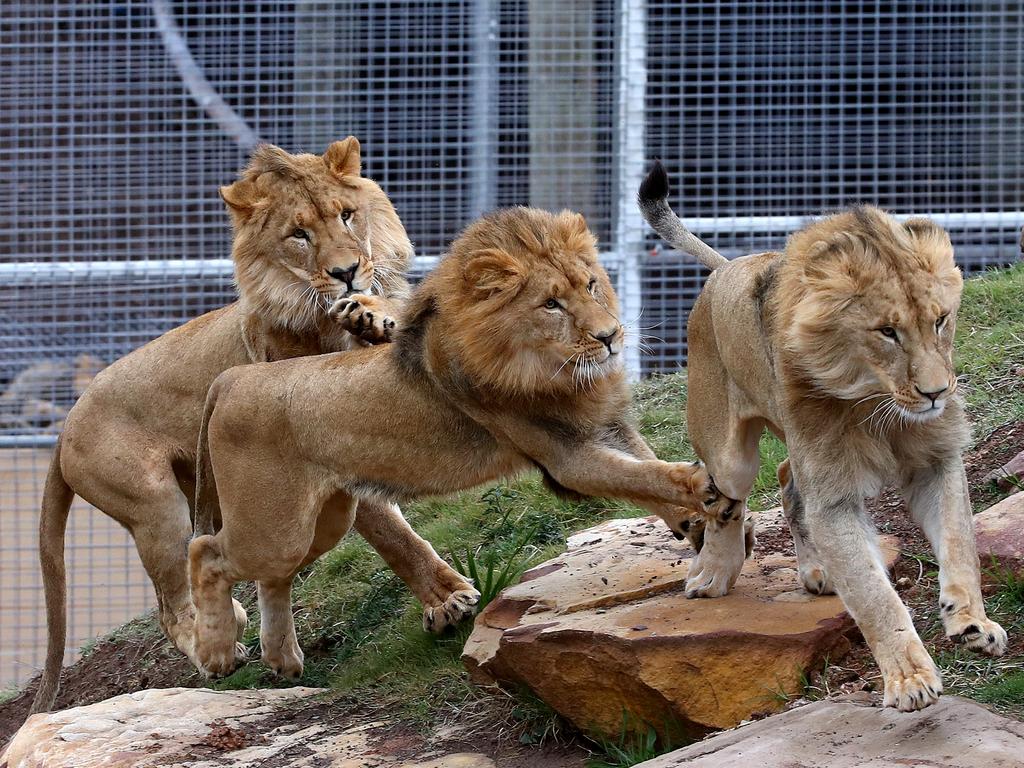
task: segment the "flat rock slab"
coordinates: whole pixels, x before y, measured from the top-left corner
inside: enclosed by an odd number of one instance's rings
[[[478,617],[462,658],[475,683],[524,685],[577,727],[615,740],[625,726],[644,733],[651,727],[671,739],[700,737],[711,730],[731,727],[751,716],[778,711],[790,697],[801,693],[805,671],[842,656],[850,647],[845,635],[855,626],[837,597],[814,597],[799,586],[794,558],[778,553],[757,554],[747,561],[732,593],[714,600],[687,600],[683,591],[693,551],[673,538],[663,523],[652,517],[611,521],[570,537],[566,553],[527,572],[521,583],[503,591]],[[778,528],[784,525],[779,509],[760,514],[759,528]],[[883,543],[890,564],[898,557],[892,540]]]
[[[920,712],[902,713],[892,709],[834,701],[819,701],[709,738],[701,742],[640,764],[635,768],[720,768],[724,766],[755,766],[759,768],[891,768],[896,765],[926,768],[1020,768],[1024,763],[1024,724],[998,715],[972,701],[951,696],[941,698],[938,703]]]
[[[494,768],[494,762],[482,754],[443,754],[424,746],[421,740],[395,733],[388,722],[345,723],[343,719],[310,713],[324,690],[298,687],[280,690],[213,691],[208,689],[156,689],[118,696],[95,704],[30,717],[0,757],[0,768],[132,768],[187,765],[191,768],[222,768],[226,766],[273,766],[277,768],[323,767],[348,768]]]
[[[999,566],[1019,573],[1024,572],[1024,490],[1003,500],[986,510],[974,516],[974,525],[980,561],[983,569],[989,568],[994,560]]]

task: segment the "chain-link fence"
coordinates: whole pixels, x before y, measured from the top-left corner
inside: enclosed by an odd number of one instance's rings
[[[363,142],[364,170],[391,194],[421,257],[437,256],[462,226],[490,207],[522,203],[583,211],[601,240],[602,253],[618,284],[625,318],[646,337],[650,351],[629,350],[634,373],[674,370],[685,363],[685,318],[706,273],[678,254],[664,251],[640,219],[633,197],[650,157],[662,157],[678,183],[672,202],[696,232],[729,255],[778,247],[804,217],[857,201],[876,202],[898,213],[932,214],[951,230],[960,260],[970,269],[1013,261],[1021,223],[1024,107],[1024,20],[1018,5],[980,2],[825,3],[598,0],[367,0],[360,2],[287,2],[9,0],[0,6],[0,207],[0,627],[0,682],[24,680],[40,660],[45,636],[35,552],[37,510],[48,453],[64,414],[96,369],[177,324],[232,300],[228,225],[216,187],[232,179],[257,139],[318,153],[332,140],[354,133]],[[75,505],[69,535],[72,617],[69,649],[149,605],[152,594],[126,535],[104,517]]]

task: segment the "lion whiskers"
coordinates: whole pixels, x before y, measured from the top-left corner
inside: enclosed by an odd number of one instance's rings
[[[550,378],[549,381],[554,380],[561,372],[569,362],[575,359],[578,355],[578,353],[573,353],[564,361]]]

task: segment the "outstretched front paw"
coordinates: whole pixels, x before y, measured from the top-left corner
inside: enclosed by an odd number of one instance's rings
[[[474,615],[481,595],[477,590],[471,588],[454,591],[439,605],[425,607],[423,613],[423,626],[425,631],[437,634],[443,632],[448,626],[453,626]]]
[[[397,325],[396,320],[387,314],[386,302],[379,297],[361,294],[354,294],[334,302],[328,313],[330,318],[361,340],[371,344],[384,343],[392,341]]]

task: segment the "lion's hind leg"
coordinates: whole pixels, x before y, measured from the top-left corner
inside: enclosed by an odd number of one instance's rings
[[[237,643],[238,629],[235,607],[230,592],[237,579],[231,573],[217,536],[204,535],[196,538],[189,545],[189,575],[195,607],[194,639],[191,659],[200,671],[211,678],[229,675],[245,657],[244,648]]]
[[[714,429],[698,430],[704,438],[693,442],[720,492],[737,503],[725,513],[707,521],[704,530],[703,545],[691,565],[686,586],[686,596],[691,598],[724,596],[731,590],[742,568],[744,560],[751,553],[754,543],[753,521],[746,503],[756,478],[759,466],[758,444],[763,425],[760,419],[717,425],[721,432]],[[703,407],[691,399],[687,409]],[[708,407],[721,408],[718,403]]]
[[[324,503],[316,520],[316,526],[312,541],[303,559],[292,572],[283,578],[259,580],[258,585],[258,597],[261,621],[260,632],[261,660],[276,674],[291,680],[297,680],[303,673],[304,656],[297,639],[292,611],[291,592],[292,583],[299,571],[333,548],[350,529],[355,515],[355,501],[350,495],[338,492],[334,494]]]
[[[790,469],[788,457],[778,467],[777,474],[781,490],[783,511],[792,535],[797,558],[799,578],[805,590],[813,594],[823,595],[836,593],[834,587],[817,551],[809,537],[803,500]]]
[[[304,655],[297,641],[292,611],[291,592],[293,577],[274,581],[262,580],[258,582],[258,599],[260,614],[260,634],[261,660],[275,674],[290,680],[298,680],[303,673]]]

